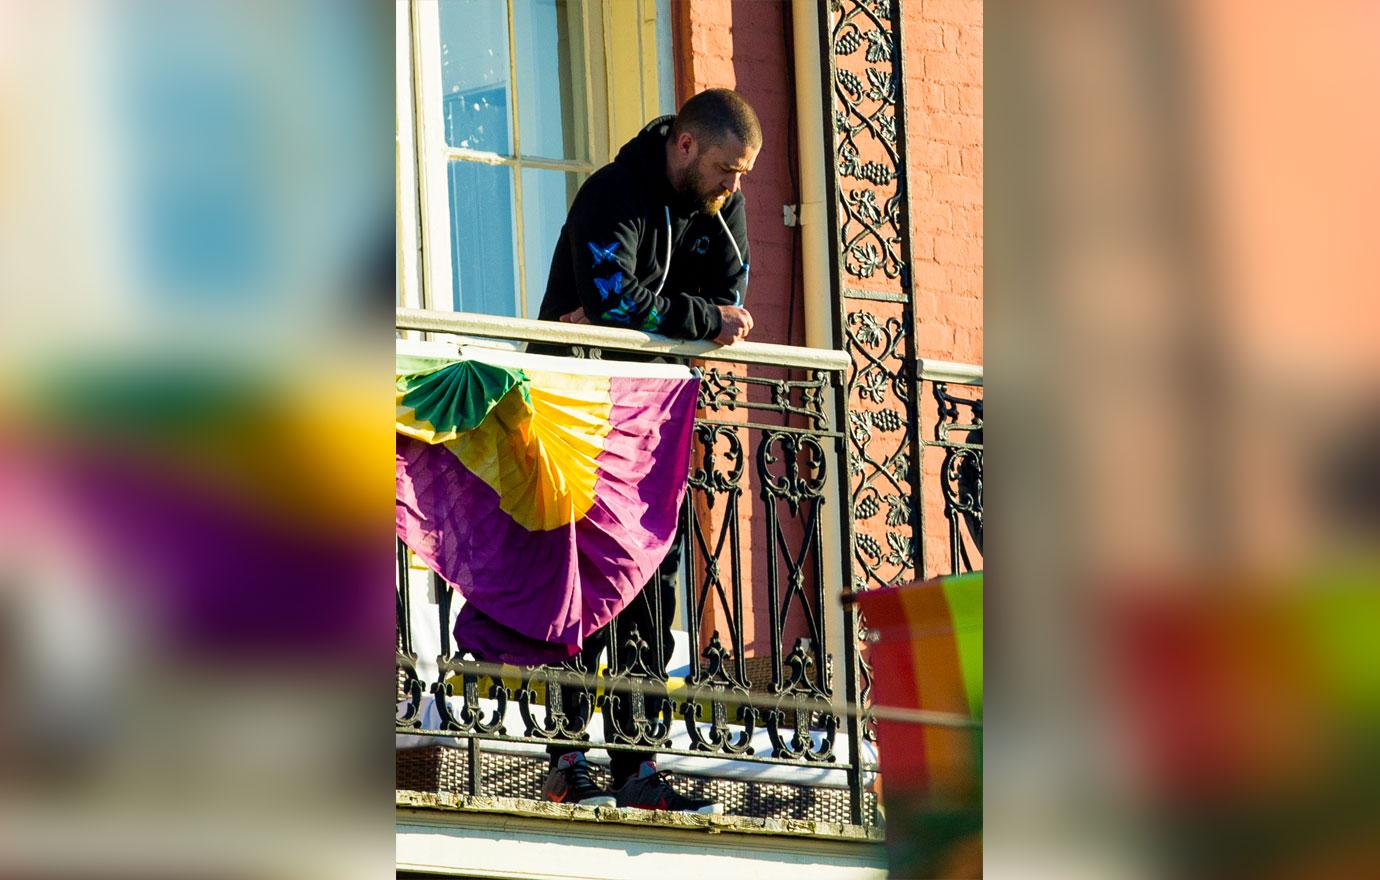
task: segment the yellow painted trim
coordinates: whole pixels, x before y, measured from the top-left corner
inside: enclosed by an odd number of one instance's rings
[[[641,114],[644,121],[654,118],[658,113],[659,93],[657,43],[657,12],[655,0],[639,0],[641,7],[639,48],[641,59]]]
[[[649,121],[660,113],[657,45],[657,5],[655,0],[635,0],[636,6],[631,3],[611,4],[609,0],[604,0],[605,70],[608,94],[610,144],[613,149],[630,139]]]

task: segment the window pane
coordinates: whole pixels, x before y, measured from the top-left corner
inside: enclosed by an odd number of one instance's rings
[[[586,114],[585,83],[579,8],[574,8],[565,0],[514,0],[514,21],[516,36],[519,128],[523,155],[551,158],[584,159],[586,153],[583,120]]]
[[[459,310],[509,316],[516,316],[516,284],[512,172],[511,168],[452,160],[449,165],[452,241],[452,266],[454,286],[454,309]]]
[[[671,0],[657,0],[657,44],[656,48],[658,72],[659,110],[660,114],[675,114],[678,109],[675,96],[675,77],[671,19]]]
[[[511,135],[507,11],[504,0],[440,0],[439,7],[444,118],[446,141],[449,146],[494,152],[510,156]]]
[[[578,183],[577,176],[572,173],[543,169],[525,168],[523,172],[524,249],[525,253],[527,294],[527,317],[535,319],[538,315],[558,237]]]

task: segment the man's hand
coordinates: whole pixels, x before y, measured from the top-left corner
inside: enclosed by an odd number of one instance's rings
[[[714,341],[721,345],[728,345],[739,339],[746,338],[753,326],[753,318],[746,309],[736,306],[718,305],[718,309],[722,320],[721,331]]]

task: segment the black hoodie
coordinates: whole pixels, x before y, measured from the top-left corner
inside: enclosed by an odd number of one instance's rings
[[[698,212],[678,199],[665,174],[665,147],[673,116],[664,116],[652,121],[619,151],[614,161],[596,172],[581,185],[558,239],[539,316],[543,320],[555,320],[581,306],[594,324],[628,327],[679,339],[713,339],[722,329],[717,305],[744,305],[749,265],[745,204],[741,191],[733,193],[716,216]]]

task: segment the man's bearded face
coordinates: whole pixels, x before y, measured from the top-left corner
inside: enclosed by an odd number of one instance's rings
[[[716,214],[726,203],[732,193],[723,187],[717,175],[704,167],[704,157],[702,157],[687,170],[687,178],[682,188],[682,195],[700,212],[711,215]]]
[[[684,173],[677,190],[690,206],[705,214],[717,214],[740,187],[742,179],[753,167],[759,148],[749,148],[731,134],[714,143],[700,148],[696,157]]]

